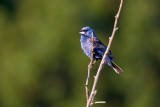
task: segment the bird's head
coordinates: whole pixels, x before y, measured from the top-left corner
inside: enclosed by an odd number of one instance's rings
[[[79,33],[83,36],[85,36],[92,37],[92,33],[94,33],[94,30],[87,26],[85,27],[83,27],[80,31]]]

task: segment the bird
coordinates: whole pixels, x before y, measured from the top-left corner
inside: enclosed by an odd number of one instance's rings
[[[81,47],[84,53],[91,59],[92,58],[92,54],[93,52],[93,58],[95,61],[96,62],[98,60],[102,60],[104,54],[107,48],[98,38],[96,35],[95,31],[91,28],[88,26],[84,27],[79,31],[81,32],[79,32],[81,37],[80,39]],[[115,72],[121,75],[123,74],[123,70],[113,61],[114,59],[114,58],[111,51],[109,49],[109,52],[105,60],[104,59],[104,63],[108,65],[112,68],[113,68]],[[93,47],[93,51],[92,52],[92,47]]]

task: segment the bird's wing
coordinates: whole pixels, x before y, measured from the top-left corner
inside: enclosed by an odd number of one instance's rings
[[[94,45],[95,58],[101,59],[103,56],[105,52],[107,47],[97,38],[90,38],[90,42],[95,44]],[[111,51],[109,50],[108,56],[109,56],[112,61],[114,58],[112,55]]]
[[[93,43],[94,43],[94,47],[96,48],[100,48],[101,49],[106,50],[106,46],[97,38],[90,38],[90,42]]]
[[[103,56],[106,49],[106,47],[99,39],[94,37],[95,38],[90,38],[90,42],[93,43],[94,43],[94,58],[98,59],[102,59]]]

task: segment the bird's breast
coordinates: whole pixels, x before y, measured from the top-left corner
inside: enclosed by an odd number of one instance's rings
[[[91,57],[91,55],[92,43],[88,40],[90,39],[87,39],[81,38],[80,43],[81,41],[81,47],[84,53],[89,57]]]

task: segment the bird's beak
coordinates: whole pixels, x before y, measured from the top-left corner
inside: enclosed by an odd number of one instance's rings
[[[82,35],[84,35],[86,33],[83,31],[78,32]]]

